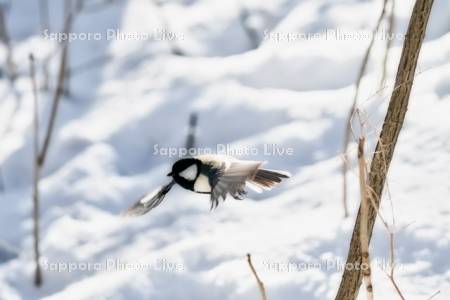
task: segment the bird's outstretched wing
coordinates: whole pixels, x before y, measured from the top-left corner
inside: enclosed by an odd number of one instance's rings
[[[245,185],[247,180],[251,180],[256,174],[259,168],[262,164],[262,162],[254,161],[256,162],[231,162],[229,166],[225,169],[221,170],[216,176],[212,183],[212,187],[210,202],[211,200],[211,209],[216,208],[218,205],[221,196],[224,201],[228,193],[235,199],[241,200],[246,193],[245,189]]]
[[[162,186],[158,189],[146,195],[139,200],[125,211],[122,214],[123,216],[128,217],[133,217],[140,216],[145,214],[157,206],[163,201],[165,196],[170,190],[175,183],[176,182],[172,180],[169,184]]]

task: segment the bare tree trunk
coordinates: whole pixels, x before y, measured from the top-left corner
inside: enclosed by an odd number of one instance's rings
[[[431,10],[433,4],[433,0],[417,0],[414,6],[403,47],[403,49],[397,72],[396,81],[387,112],[372,161],[368,181],[370,189],[373,190],[375,198],[375,205],[379,206],[389,166],[393,156],[395,147],[406,113],[408,105],[410,93],[413,83],[416,66]],[[361,208],[358,213],[353,232],[346,264],[354,267],[352,268],[347,268],[344,272],[336,298],[338,300],[349,300],[356,299],[361,284],[362,274],[360,269],[356,270],[356,267],[361,265],[361,253],[359,237],[361,222]],[[376,208],[372,206],[369,207],[368,229],[369,241],[371,237],[376,217]]]

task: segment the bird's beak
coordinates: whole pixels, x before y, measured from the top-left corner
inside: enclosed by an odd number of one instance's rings
[[[166,175],[168,176],[172,176],[174,174],[171,172]]]

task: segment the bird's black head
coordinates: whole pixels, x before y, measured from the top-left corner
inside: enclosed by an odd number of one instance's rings
[[[200,160],[193,158],[184,158],[186,159],[181,159],[174,163],[172,167],[172,171],[166,175],[172,176],[176,183],[177,183],[185,189],[194,190],[195,179],[196,180],[200,173],[201,164]]]

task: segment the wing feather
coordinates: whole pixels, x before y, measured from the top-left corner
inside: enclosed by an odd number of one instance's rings
[[[128,217],[134,217],[143,215],[147,213],[151,210],[156,207],[164,200],[165,196],[170,190],[175,183],[175,181],[171,181],[169,184],[162,186],[158,189],[146,195],[141,198],[135,203],[125,211],[122,214],[123,216]]]
[[[235,199],[241,200],[246,193],[245,190],[246,181],[252,179],[255,175],[262,163],[258,161],[253,162],[243,162],[240,161],[236,162],[231,162],[215,176],[217,182],[212,182],[211,203],[211,209],[217,208],[220,198],[225,200],[228,193]]]

